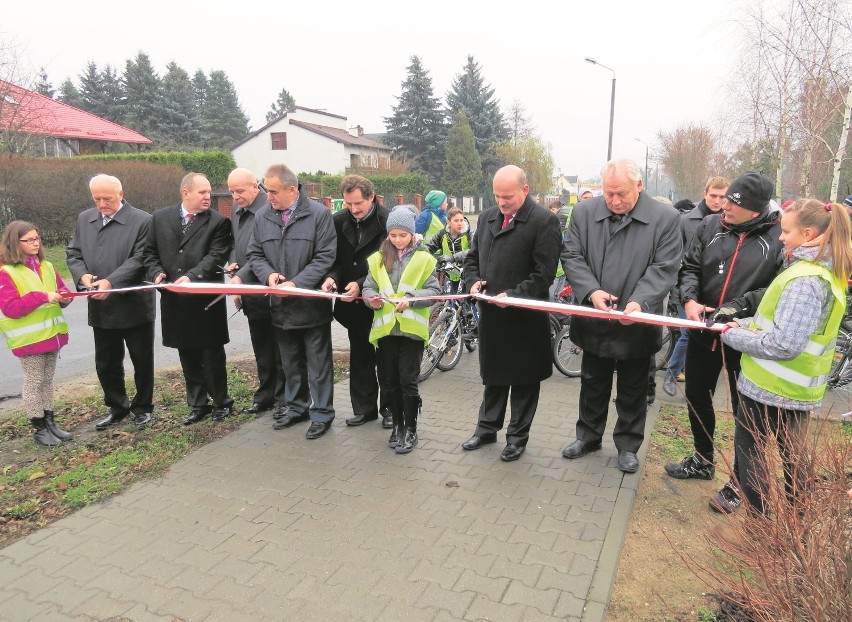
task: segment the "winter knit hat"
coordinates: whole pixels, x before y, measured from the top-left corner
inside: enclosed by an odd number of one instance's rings
[[[695,204],[691,200],[687,199],[682,199],[674,203],[673,207],[680,212],[685,212],[690,211],[695,208]]]
[[[733,203],[753,212],[763,213],[767,211],[775,190],[774,183],[764,175],[754,172],[747,172],[733,181],[727,190],[726,198]]]
[[[424,201],[430,206],[434,208],[438,208],[445,202],[447,198],[447,194],[441,191],[437,190],[432,190],[426,195]]]
[[[850,195],[843,201],[843,205],[847,207],[848,208],[852,208],[852,195]]]
[[[390,213],[387,219],[386,228],[388,232],[394,229],[400,229],[408,232],[413,235],[415,234],[415,217],[413,212],[406,206],[396,206]]]

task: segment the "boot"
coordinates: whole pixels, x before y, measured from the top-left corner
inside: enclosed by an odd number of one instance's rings
[[[410,453],[418,443],[417,430],[417,421],[419,409],[422,403],[419,396],[403,395],[403,402],[404,424],[403,435],[398,444],[395,451],[400,454]]]
[[[54,412],[46,410],[44,412],[44,418],[47,428],[50,432],[50,433],[61,441],[67,441],[73,438],[72,434],[58,427],[55,421]]]
[[[404,426],[402,396],[400,392],[393,392],[387,396],[387,410],[389,410],[392,416],[392,431],[388,440],[388,446],[392,448],[396,448],[400,439],[402,438]]]
[[[60,445],[61,443],[60,439],[54,436],[48,428],[44,417],[40,418],[31,418],[30,420],[32,425],[35,429],[34,436],[34,440],[39,444],[44,446],[53,447]]]

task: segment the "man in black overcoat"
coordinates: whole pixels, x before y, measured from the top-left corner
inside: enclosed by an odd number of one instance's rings
[[[368,272],[367,258],[379,249],[387,235],[386,223],[390,210],[379,203],[372,182],[360,175],[348,175],[342,180],[341,189],[345,208],[332,216],[337,237],[337,252],[334,266],[321,287],[325,291],[336,290],[348,296],[359,296]],[[374,314],[372,309],[359,300],[337,299],[334,305],[334,318],[347,329],[350,348],[350,396],[354,416],[346,420],[347,426],[358,426],[377,419],[379,415],[379,388],[377,378],[376,350],[369,340]],[[388,428],[393,427],[392,412],[384,408],[382,426]]]
[[[117,294],[97,294],[88,297],[88,323],[93,328],[96,370],[104,395],[104,403],[109,409],[109,415],[95,424],[96,429],[103,430],[122,421],[132,413],[134,422],[141,427],[150,423],[153,411],[155,295],[153,291],[144,290]],[[121,181],[113,176],[98,174],[90,180],[89,187],[95,206],[84,211],[78,216],[73,237],[66,249],[67,264],[78,290],[105,290],[141,285],[145,278],[143,255],[151,223],[151,215],[125,202]],[[126,347],[133,364],[136,392],[131,403],[126,392],[124,361]]]
[[[524,170],[510,164],[498,170],[493,178],[493,191],[497,205],[482,213],[464,267],[464,283],[470,293],[480,292],[499,297],[509,296],[547,301],[549,288],[556,270],[560,251],[561,235],[558,217],[531,199]],[[476,429],[472,437],[461,446],[466,450],[474,450],[496,441],[496,434],[503,426],[507,404],[511,395],[511,417],[506,434],[506,445],[500,457],[504,461],[515,461],[524,453],[540,393],[540,382],[552,374],[549,321],[545,312],[491,304],[480,304],[479,345],[480,368],[484,389]]]
[[[179,205],[162,208],[154,213],[144,257],[148,279],[156,283],[222,282],[222,273],[233,244],[233,237],[229,220],[217,212],[210,210],[211,186],[205,175],[190,172],[183,178],[180,188],[182,201]],[[212,412],[213,420],[221,420],[233,413],[233,400],[228,393],[224,344],[229,342],[225,300],[212,295],[177,293],[161,290],[161,317],[163,346],[177,348],[186,384],[187,400],[192,412],[184,421],[185,426],[196,423]],[[207,398],[212,398],[212,409]]]

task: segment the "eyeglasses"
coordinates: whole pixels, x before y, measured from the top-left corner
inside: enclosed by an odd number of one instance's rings
[[[34,237],[36,238],[23,239],[19,239],[21,243],[32,244],[36,244],[41,242],[43,240],[39,237]]]

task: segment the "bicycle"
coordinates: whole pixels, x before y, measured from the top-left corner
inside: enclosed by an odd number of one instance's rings
[[[430,376],[436,367],[444,372],[452,370],[460,360],[463,347],[472,353],[478,346],[478,334],[479,314],[475,302],[468,298],[458,300],[448,300],[433,306],[429,326],[429,339],[424,349],[418,382],[422,382]],[[461,267],[453,262],[445,262],[435,268],[446,294],[464,293],[461,278],[454,282],[449,275],[461,275]]]
[[[551,334],[551,348],[554,365],[564,375],[568,377],[579,377],[581,373],[582,349],[571,340],[570,333],[571,315],[550,313],[549,318]],[[554,301],[563,304],[576,304],[572,286],[569,284],[562,288],[557,294]]]
[[[828,376],[827,384],[829,389],[839,389],[845,392],[852,392],[852,356],[850,349],[852,345],[852,308],[850,308],[852,297],[847,297],[847,308],[846,313],[842,321],[836,341],[833,364]]]

